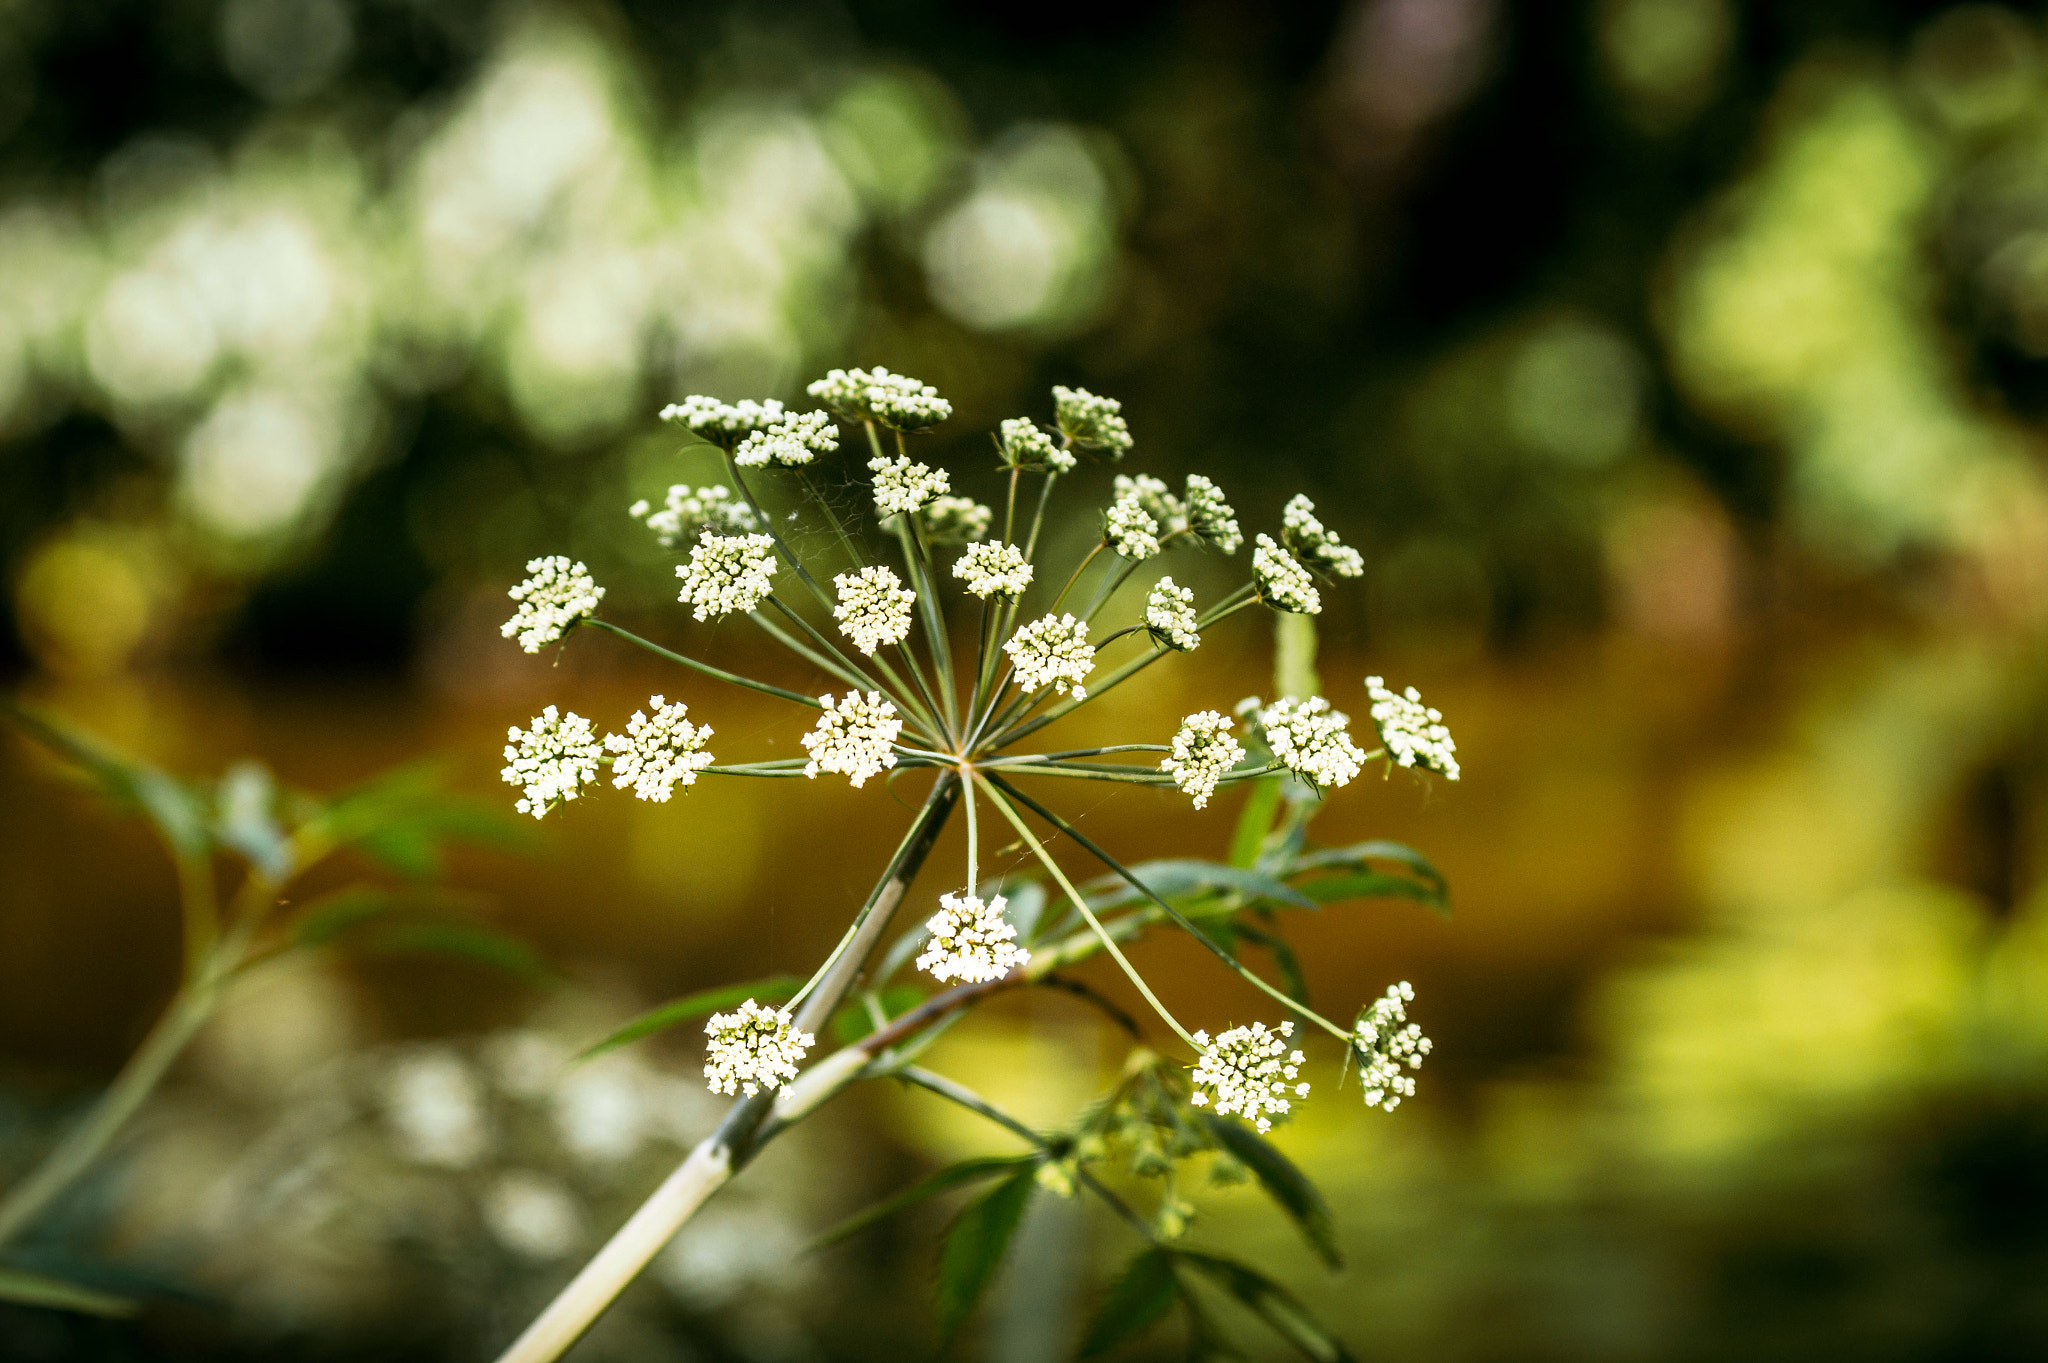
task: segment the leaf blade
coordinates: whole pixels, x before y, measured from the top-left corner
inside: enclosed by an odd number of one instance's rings
[[[866,1208],[816,1236],[808,1245],[805,1252],[814,1252],[841,1242],[865,1229],[945,1191],[985,1178],[994,1177],[1025,1163],[1036,1163],[1035,1153],[1012,1157],[992,1157],[963,1161],[943,1168],[917,1183]]]
[[[991,1282],[1037,1185],[1035,1158],[1027,1165],[963,1209],[946,1232],[940,1254],[937,1289],[937,1311],[941,1341],[950,1342]]]
[[[1171,1254],[1158,1248],[1147,1248],[1136,1253],[1104,1297],[1085,1335],[1078,1354],[1083,1358],[1096,1357],[1145,1332],[1181,1297],[1181,1285],[1173,1269]]]
[[[0,1267],[0,1300],[20,1305],[61,1310],[107,1318],[123,1318],[135,1315],[140,1305],[132,1299],[86,1287],[61,1279],[13,1268]]]
[[[1262,1188],[1295,1223],[1319,1258],[1331,1269],[1342,1268],[1343,1260],[1337,1241],[1333,1211],[1310,1179],[1276,1146],[1239,1121],[1204,1112],[1197,1117],[1219,1145],[1250,1170]]]
[[[1318,1322],[1300,1301],[1274,1281],[1243,1264],[1221,1256],[1186,1250],[1175,1250],[1175,1257],[1203,1274],[1314,1363],[1352,1363],[1351,1356],[1341,1342]]]

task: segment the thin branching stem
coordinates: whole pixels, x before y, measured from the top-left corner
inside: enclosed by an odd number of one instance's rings
[[[584,624],[603,630],[666,659],[721,681],[793,702],[814,710],[822,708],[816,698],[731,673],[672,651],[600,618],[591,617]]]
[[[743,498],[754,511],[775,545],[779,555],[795,572],[820,603],[829,611],[834,604],[833,599],[784,540],[777,528],[773,517],[766,513],[752,491],[735,459],[728,453],[727,466],[734,484],[740,491]]]

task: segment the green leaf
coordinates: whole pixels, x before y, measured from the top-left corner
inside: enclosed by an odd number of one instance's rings
[[[1448,913],[1449,889],[1445,877],[1426,857],[1402,844],[1385,840],[1372,840],[1341,848],[1323,849],[1301,855],[1294,862],[1293,873],[1330,868],[1358,871],[1368,870],[1372,862],[1391,862],[1403,867],[1419,882],[1425,894],[1409,896],[1420,898]],[[1300,886],[1305,893],[1315,893],[1307,884]],[[1387,891],[1383,893],[1403,893],[1399,891]]]
[[[282,881],[290,874],[292,861],[288,838],[274,816],[279,794],[271,772],[259,762],[246,760],[235,763],[221,778],[215,797],[214,829],[220,842],[240,855],[271,881]]]
[[[1079,1357],[1096,1357],[1143,1333],[1156,1323],[1182,1294],[1170,1253],[1157,1248],[1139,1250],[1106,1294],[1080,1345]]]
[[[394,954],[432,954],[449,956],[497,969],[535,982],[551,978],[554,970],[531,946],[513,936],[478,924],[452,920],[395,923],[371,932],[364,946],[371,951]]]
[[[1430,885],[1404,877],[1368,871],[1352,874],[1322,877],[1297,882],[1296,887],[1300,892],[1322,904],[1377,898],[1405,898],[1421,903],[1441,913],[1447,912],[1447,907],[1439,894]]]
[[[937,1289],[937,1312],[941,1340],[949,1343],[988,1287],[1037,1185],[1034,1160],[963,1209],[946,1233],[940,1252]]]
[[[584,1050],[575,1059],[580,1063],[649,1035],[741,1003],[750,998],[763,1002],[775,1002],[793,996],[804,982],[795,976],[780,975],[754,982],[724,986],[671,1001],[648,1011]]]
[[[1256,1315],[1285,1340],[1316,1363],[1350,1363],[1351,1356],[1338,1339],[1325,1329],[1295,1297],[1270,1279],[1248,1267],[1224,1257],[1184,1250],[1172,1251],[1176,1259],[1197,1270]]]
[[[1337,1242],[1333,1215],[1327,1202],[1306,1175],[1277,1147],[1239,1121],[1203,1112],[1197,1119],[1221,1147],[1251,1171],[1263,1189],[1297,1225],[1320,1258],[1332,1269],[1341,1267],[1343,1260]]]
[[[1250,868],[1255,865],[1281,800],[1282,777],[1273,776],[1255,782],[1240,814],[1231,844],[1229,859],[1233,866]]]
[[[834,1035],[843,1045],[850,1045],[862,1040],[877,1030],[865,1004],[857,998],[836,1012],[832,1022]],[[887,989],[879,997],[878,1001],[885,1016],[893,1020],[925,1000],[928,996],[925,990],[916,986],[905,985]]]
[[[50,1308],[109,1318],[134,1316],[140,1305],[131,1299],[85,1287],[60,1279],[12,1268],[0,1268],[0,1300],[28,1306]]]
[[[806,1249],[811,1252],[839,1243],[865,1229],[945,1191],[973,1182],[1011,1172],[1026,1164],[1036,1164],[1038,1157],[1034,1154],[1019,1156],[968,1160],[941,1169],[909,1188],[897,1193],[843,1221],[816,1237]]]
[[[37,712],[8,704],[0,708],[37,739],[85,768],[115,800],[140,807],[175,855],[188,860],[206,856],[211,847],[203,801],[184,784],[159,769],[121,755],[92,738]]]
[[[1251,869],[1195,859],[1174,859],[1145,862],[1130,868],[1131,874],[1160,898],[1171,903],[1215,894],[1234,893],[1246,900],[1266,900],[1302,909],[1315,909],[1315,902],[1292,886],[1272,876]],[[1118,876],[1118,888],[1104,896],[1100,902],[1091,900],[1091,906],[1099,911],[1144,899],[1143,894]]]
[[[396,890],[358,885],[321,897],[302,909],[292,932],[295,947],[331,946],[348,951],[387,954],[434,954],[454,956],[538,982],[553,976],[553,969],[528,944],[498,930],[451,914],[448,909],[478,902],[475,897],[437,889]]]
[[[323,831],[338,844],[354,847],[377,862],[407,876],[424,880],[441,873],[443,844],[458,841],[517,850],[530,844],[531,830],[508,813],[476,801],[446,793],[435,765],[420,762],[394,769],[332,799],[319,816]]]

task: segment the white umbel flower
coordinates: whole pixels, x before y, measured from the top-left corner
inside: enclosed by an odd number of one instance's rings
[[[1348,735],[1348,715],[1332,709],[1325,698],[1315,697],[1304,700],[1285,698],[1258,712],[1258,720],[1276,759],[1320,787],[1343,787],[1358,774],[1366,757]]]
[[[702,532],[730,535],[757,532],[761,528],[759,518],[751,506],[734,498],[731,490],[723,486],[692,487],[684,483],[668,488],[662,509],[653,511],[647,499],[636,501],[629,509],[630,516],[645,523],[664,547],[672,548],[681,542],[693,540]]]
[[[930,943],[915,964],[941,982],[957,979],[963,983],[978,983],[999,979],[1030,960],[1030,953],[1015,944],[1016,930],[1005,918],[1007,900],[999,894],[986,903],[972,894],[947,894],[940,896],[940,910],[927,921]]]
[[[849,421],[873,421],[885,427],[906,432],[920,431],[952,416],[951,403],[937,395],[936,389],[908,376],[893,373],[879,366],[870,371],[833,369],[806,390]]]
[[[1188,530],[1226,554],[1233,554],[1242,545],[1242,536],[1234,510],[1228,503],[1219,487],[1211,480],[1199,474],[1192,474],[1187,477],[1183,502]]]
[[[664,695],[656,694],[649,699],[652,716],[636,710],[629,719],[626,734],[607,733],[603,746],[612,753],[612,784],[616,789],[631,787],[636,798],[653,802],[668,802],[677,784],[687,788],[696,782],[701,769],[712,764],[715,758],[703,747],[714,734],[710,726],[688,723],[686,703],[666,704]]]
[[[1071,471],[1077,464],[1076,456],[1056,443],[1030,418],[1011,418],[1000,423],[1000,444],[1005,464],[1029,471],[1047,470],[1062,473]]]
[[[1212,1044],[1204,1031],[1192,1034],[1203,1052],[1190,1077],[1196,1090],[1189,1100],[1196,1105],[1212,1105],[1219,1115],[1237,1115],[1252,1123],[1261,1134],[1271,1130],[1273,1117],[1283,1117],[1291,1111],[1290,1098],[1306,1098],[1311,1087],[1297,1078],[1306,1058],[1300,1050],[1288,1050],[1294,1024],[1287,1020],[1270,1032],[1261,1022],[1224,1031]]]
[[[1327,530],[1315,515],[1313,502],[1304,495],[1296,495],[1283,510],[1283,542],[1305,563],[1333,576],[1351,578],[1359,576],[1363,571],[1362,555]]]
[[[880,692],[861,693],[850,691],[839,701],[829,694],[819,697],[824,711],[816,725],[800,739],[811,758],[803,774],[814,779],[820,771],[845,774],[858,789],[870,777],[897,765],[892,747],[904,726],[893,704]]]
[[[791,414],[747,436],[739,445],[733,456],[735,463],[743,467],[775,466],[792,468],[807,465],[819,454],[832,452],[838,448],[838,432],[827,412],[814,411],[809,413]]]
[[[763,1090],[773,1091],[797,1076],[799,1063],[815,1041],[814,1035],[796,1029],[790,1012],[774,1009],[748,999],[730,1014],[713,1014],[706,1023],[707,1057],[703,1072],[711,1093],[729,1095],[740,1092],[750,1099]]]
[[[1170,755],[1161,761],[1161,769],[1171,775],[1180,789],[1193,797],[1194,809],[1204,809],[1220,779],[1246,757],[1245,749],[1235,735],[1231,719],[1211,709],[1187,716],[1173,739]]]
[[[921,511],[921,519],[927,536],[936,543],[963,544],[981,540],[989,531],[993,515],[991,507],[964,496],[940,495]]]
[[[583,564],[558,555],[530,560],[525,567],[529,577],[509,590],[507,595],[519,604],[514,616],[501,627],[501,635],[506,638],[517,636],[520,647],[528,653],[538,653],[543,646],[560,639],[569,628],[593,614],[606,592],[596,584]]]
[[[900,580],[889,567],[877,565],[864,568],[857,573],[836,575],[834,581],[837,597],[834,614],[843,632],[863,654],[872,656],[882,645],[901,642],[910,633],[915,593],[904,588]]]
[[[1405,1004],[1414,1000],[1413,987],[1404,980],[1391,987],[1360,1016],[1352,1039],[1358,1058],[1365,1103],[1390,1112],[1415,1092],[1415,1080],[1402,1068],[1418,1069],[1433,1046],[1417,1025],[1407,1023]]]
[[[1154,585],[1148,597],[1146,612],[1146,627],[1156,639],[1179,651],[1192,652],[1200,646],[1201,638],[1197,628],[1198,618],[1193,605],[1194,595],[1193,590],[1178,586],[1170,576],[1164,576]]]
[[[970,545],[953,566],[954,576],[962,580],[970,593],[984,600],[992,596],[1019,597],[1033,581],[1034,570],[1019,548],[1006,542],[989,541]]]
[[[1319,614],[1321,609],[1320,596],[1309,573],[1294,557],[1264,533],[1256,537],[1252,564],[1255,582],[1261,600],[1277,609],[1302,614]]]
[[[560,713],[551,704],[525,729],[510,727],[501,777],[506,783],[523,788],[523,796],[514,807],[538,819],[557,803],[577,798],[583,785],[595,779],[603,749],[588,720],[572,712]]]
[[[1028,693],[1052,684],[1062,694],[1070,687],[1076,700],[1085,699],[1084,683],[1094,664],[1094,650],[1087,641],[1088,625],[1070,614],[1049,615],[1018,629],[1003,648],[1011,656],[1018,684]]]
[[[1417,689],[1411,686],[1398,695],[1385,686],[1382,677],[1370,676],[1364,680],[1372,703],[1369,713],[1379,732],[1383,746],[1398,765],[1437,771],[1451,780],[1460,779],[1455,744],[1439,710],[1423,705]]]
[[[893,459],[879,456],[869,460],[869,467],[874,477],[874,498],[879,511],[885,515],[915,512],[949,490],[949,476],[945,471],[901,457]]]
[[[730,405],[705,395],[690,395],[680,403],[667,406],[660,413],[661,419],[684,425],[701,438],[729,450],[742,438],[782,420],[785,415],[783,404],[776,400],[757,402],[749,399]]]
[[[1136,563],[1160,553],[1159,525],[1135,497],[1123,497],[1113,502],[1104,515],[1104,540],[1126,559]]]
[[[692,551],[690,561],[675,570],[683,585],[678,600],[693,607],[695,620],[702,621],[734,612],[749,613],[771,592],[776,568],[774,540],[766,534],[727,536],[704,533]]]
[[[1055,386],[1052,390],[1058,427],[1070,444],[1085,449],[1105,452],[1118,460],[1132,448],[1133,441],[1121,412],[1121,402],[1095,395],[1086,390]]]

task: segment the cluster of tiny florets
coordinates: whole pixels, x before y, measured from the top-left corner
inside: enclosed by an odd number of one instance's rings
[[[702,439],[729,449],[741,438],[780,421],[785,415],[784,405],[775,399],[760,403],[750,399],[729,405],[705,395],[691,395],[678,404],[670,404],[659,413],[663,420],[682,424]]]
[[[510,727],[501,777],[506,783],[523,788],[522,798],[514,804],[517,811],[540,819],[556,803],[577,798],[582,786],[595,778],[603,750],[590,722],[573,712],[560,713],[551,704],[525,729]]]
[[[817,455],[838,449],[838,431],[825,411],[814,411],[806,413],[792,413],[749,435],[740,443],[733,457],[735,463],[743,467],[775,466],[784,467],[801,467],[812,462]]]
[[[844,633],[863,654],[872,656],[881,645],[899,643],[910,633],[916,594],[906,589],[891,568],[875,564],[854,573],[838,574],[834,580],[837,597],[834,613]]]
[[[967,984],[1000,979],[1016,967],[1028,963],[1031,953],[1015,944],[1016,930],[1005,918],[1007,900],[999,894],[986,903],[973,894],[944,894],[940,898],[940,909],[926,922],[930,943],[915,964],[942,982],[956,979]]]
[[[1094,664],[1094,650],[1087,641],[1088,624],[1068,613],[1057,616],[1048,615],[1018,629],[1004,647],[1012,659],[1018,684],[1028,693],[1049,685],[1064,693],[1070,686],[1075,699],[1085,699],[1084,683]]]
[[[1195,1089],[1190,1101],[1197,1105],[1212,1105],[1219,1115],[1237,1115],[1251,1122],[1261,1134],[1271,1129],[1273,1117],[1286,1115],[1291,1109],[1290,1097],[1305,1098],[1311,1087],[1297,1078],[1305,1057],[1301,1051],[1288,1048],[1294,1025],[1290,1020],[1269,1031],[1262,1022],[1226,1030],[1211,1043],[1205,1031],[1192,1034],[1203,1052],[1190,1077]]]
[[[1232,720],[1216,711],[1210,710],[1187,716],[1172,741],[1170,755],[1159,764],[1183,792],[1192,795],[1195,809],[1204,809],[1220,779],[1245,757],[1245,750],[1233,731]]]
[[[892,748],[904,725],[893,703],[880,692],[862,693],[851,691],[838,700],[829,694],[819,697],[823,712],[816,725],[800,739],[810,758],[803,774],[814,779],[820,771],[846,775],[854,787],[859,788],[870,777],[896,766],[897,758]]]
[[[1135,497],[1121,497],[1111,503],[1104,515],[1104,539],[1123,557],[1134,562],[1146,559],[1159,553],[1158,524]]]
[[[573,562],[562,555],[532,559],[526,566],[529,577],[509,590],[508,596],[519,603],[515,615],[502,626],[500,634],[508,639],[516,635],[522,650],[532,653],[561,638],[570,627],[593,614],[605,594],[581,562]]]
[[[1034,575],[1034,568],[1015,545],[1000,541],[987,541],[970,545],[953,566],[954,576],[962,580],[970,593],[983,599],[993,596],[1018,597],[1029,587]]]
[[[797,1076],[799,1063],[815,1041],[814,1035],[796,1029],[791,1013],[757,1004],[750,998],[731,1014],[713,1014],[705,1025],[708,1042],[704,1076],[711,1093],[730,1095],[740,1092],[751,1099],[764,1089],[772,1091]]]
[[[1078,463],[1071,451],[1059,447],[1031,418],[1010,418],[1001,422],[1000,444],[1005,463],[1009,466],[1029,471],[1046,470],[1062,473],[1071,471]]]
[[[891,372],[879,366],[870,371],[833,369],[806,390],[849,421],[873,421],[880,425],[905,432],[923,430],[952,416],[951,403],[937,395],[936,389],[913,378]]]
[[[1265,534],[1256,536],[1252,565],[1255,582],[1261,600],[1277,609],[1302,614],[1319,614],[1321,609],[1320,595],[1309,573],[1294,557]]]
[[[1053,391],[1057,425],[1069,443],[1080,448],[1105,452],[1119,459],[1132,448],[1133,441],[1117,400],[1097,396],[1085,390],[1054,386]]]
[[[940,495],[919,512],[925,532],[934,543],[963,544],[981,540],[990,530],[993,514],[991,508],[967,496]]]
[[[1327,530],[1315,515],[1313,502],[1304,495],[1296,495],[1283,510],[1283,541],[1303,562],[1333,576],[1349,578],[1359,576],[1363,571],[1362,557],[1358,550],[1347,545]]]
[[[611,733],[604,738],[604,747],[616,755],[612,758],[612,783],[615,788],[631,787],[636,798],[654,802],[668,802],[677,784],[687,788],[695,783],[702,768],[711,765],[715,758],[703,748],[713,734],[711,726],[688,723],[686,703],[667,704],[661,694],[650,697],[651,716],[639,710],[632,714],[625,734]]]
[[[1460,773],[1455,744],[1439,710],[1423,705],[1417,689],[1411,686],[1398,695],[1385,686],[1382,677],[1371,676],[1364,679],[1372,704],[1369,711],[1387,752],[1398,765],[1436,771],[1455,781]]]
[[[1362,767],[1366,756],[1348,736],[1348,715],[1332,709],[1325,698],[1315,697],[1304,700],[1286,698],[1258,712],[1258,721],[1277,760],[1320,787],[1341,787],[1353,779]]]
[[[734,612],[749,613],[772,591],[775,566],[774,540],[766,533],[728,536],[707,533],[701,536],[687,564],[677,566],[676,572],[683,584],[678,600],[693,607],[695,620],[702,621]]]
[[[1418,1025],[1407,1023],[1405,1004],[1414,1000],[1412,985],[1405,981],[1388,988],[1387,993],[1360,1016],[1352,1041],[1359,1061],[1365,1104],[1391,1111],[1415,1092],[1415,1080],[1402,1068],[1417,1069],[1432,1049],[1432,1042],[1423,1035]]]
[[[760,530],[760,520],[753,508],[745,502],[734,499],[731,490],[723,486],[693,487],[683,484],[669,487],[662,509],[653,510],[649,501],[644,499],[634,502],[627,512],[631,517],[644,522],[664,547],[672,548],[705,532],[728,535],[752,533]]]
[[[874,478],[874,501],[883,515],[913,513],[949,491],[950,484],[947,472],[902,457],[890,458],[879,455],[868,462]]]
[[[1233,554],[1242,545],[1242,536],[1234,510],[1227,501],[1218,485],[1208,478],[1197,473],[1187,477],[1183,505],[1188,530],[1226,554]]]
[[[1177,650],[1191,652],[1200,646],[1201,638],[1197,628],[1198,618],[1194,608],[1194,592],[1190,589],[1178,586],[1171,576],[1165,576],[1155,584],[1148,597],[1145,620],[1147,628],[1156,639]]]

